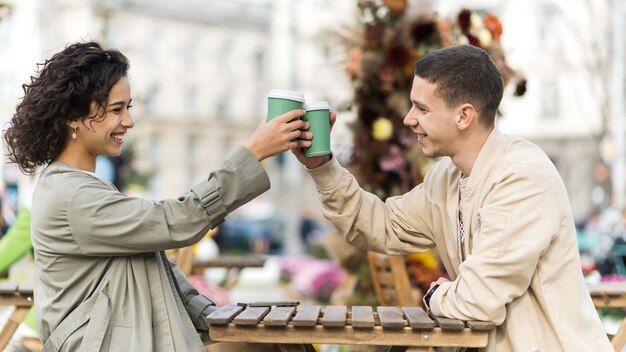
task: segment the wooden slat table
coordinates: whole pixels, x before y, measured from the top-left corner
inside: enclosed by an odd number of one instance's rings
[[[603,283],[593,284],[586,285],[589,291],[595,307],[597,308],[606,307],[613,307],[626,308],[626,282],[601,282]],[[626,319],[624,319],[616,333],[611,340],[612,345],[616,351],[621,351],[626,342]]]
[[[261,255],[247,255],[243,256],[220,256],[207,260],[201,260],[194,258],[192,262],[191,271],[191,275],[203,275],[205,269],[212,268],[222,268],[226,269],[226,274],[220,286],[226,290],[230,290],[238,282],[241,271],[246,268],[262,268],[266,261],[266,257]]]
[[[3,351],[11,339],[20,324],[24,319],[33,303],[33,287],[31,283],[26,283],[18,285],[12,282],[4,282],[0,284],[0,306],[14,305],[15,309],[9,319],[0,331],[0,351]]]
[[[268,304],[256,304],[249,306],[238,304],[225,305],[206,317],[211,339],[216,341],[289,344],[332,344],[353,345],[410,346],[412,351],[425,351],[431,347],[483,347],[487,345],[489,332],[495,328],[493,324],[481,322],[465,322],[457,320],[437,318],[433,319],[419,307],[399,307],[379,306],[374,309],[368,306],[325,306],[313,305],[285,306]]]

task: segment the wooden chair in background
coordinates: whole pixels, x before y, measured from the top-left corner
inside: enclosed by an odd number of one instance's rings
[[[33,287],[32,283],[26,283],[18,285],[16,283],[7,281],[0,284],[0,306],[14,306],[15,308],[12,314],[0,331],[0,350],[4,350],[9,343],[15,332],[26,316],[31,307],[34,303],[33,298]]]
[[[368,251],[367,258],[372,277],[373,282],[379,304],[383,306],[421,306],[420,298],[421,294],[417,288],[411,286],[407,270],[406,257],[402,256],[392,256]]]
[[[609,307],[626,308],[626,283],[622,282],[604,282],[596,284],[588,284],[587,287],[589,291],[595,307],[598,308]],[[621,351],[626,345],[626,319],[624,319],[615,335],[611,339],[612,345],[616,351]]]

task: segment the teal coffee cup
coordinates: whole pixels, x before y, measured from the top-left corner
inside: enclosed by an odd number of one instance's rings
[[[304,95],[298,92],[276,89],[272,89],[268,95],[268,115],[267,119],[269,123],[274,118],[287,112],[298,109],[303,109]]]
[[[325,101],[318,101],[314,102],[306,103],[306,114],[303,120],[310,122],[309,131],[313,133],[312,143],[310,147],[304,148],[304,152],[307,157],[312,157],[330,154],[330,122],[329,118],[330,108],[329,104]]]

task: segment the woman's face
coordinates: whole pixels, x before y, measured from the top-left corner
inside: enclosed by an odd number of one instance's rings
[[[102,116],[102,110],[93,102],[90,116],[96,116],[87,118],[75,124],[78,128],[76,141],[87,155],[94,158],[100,155],[109,156],[117,156],[121,154],[126,132],[134,126],[134,122],[129,111],[132,102],[129,82],[127,77],[122,77],[112,88],[109,93],[109,97],[104,112],[104,116]]]

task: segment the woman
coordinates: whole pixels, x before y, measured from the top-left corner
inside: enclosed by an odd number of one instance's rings
[[[309,146],[312,134],[300,131],[309,127],[297,117],[304,116],[304,111],[294,110],[258,127],[244,144],[219,169],[178,199],[154,201],[124,196],[111,183],[95,175],[96,156],[120,156],[126,134],[134,125],[130,112],[132,98],[127,74],[129,66],[127,58],[116,50],[104,50],[97,42],[71,44],[39,66],[38,74],[23,86],[25,93],[4,135],[10,161],[16,162],[24,173],[33,174],[38,167],[44,167],[34,192],[31,213],[32,239],[36,257],[36,310],[44,351],[205,351],[197,331],[207,331],[203,318],[215,308],[211,301],[197,292],[163,254],[162,250],[187,246],[199,241],[208,230],[222,222],[228,213],[270,188],[269,178],[259,161],[290,149]]]

